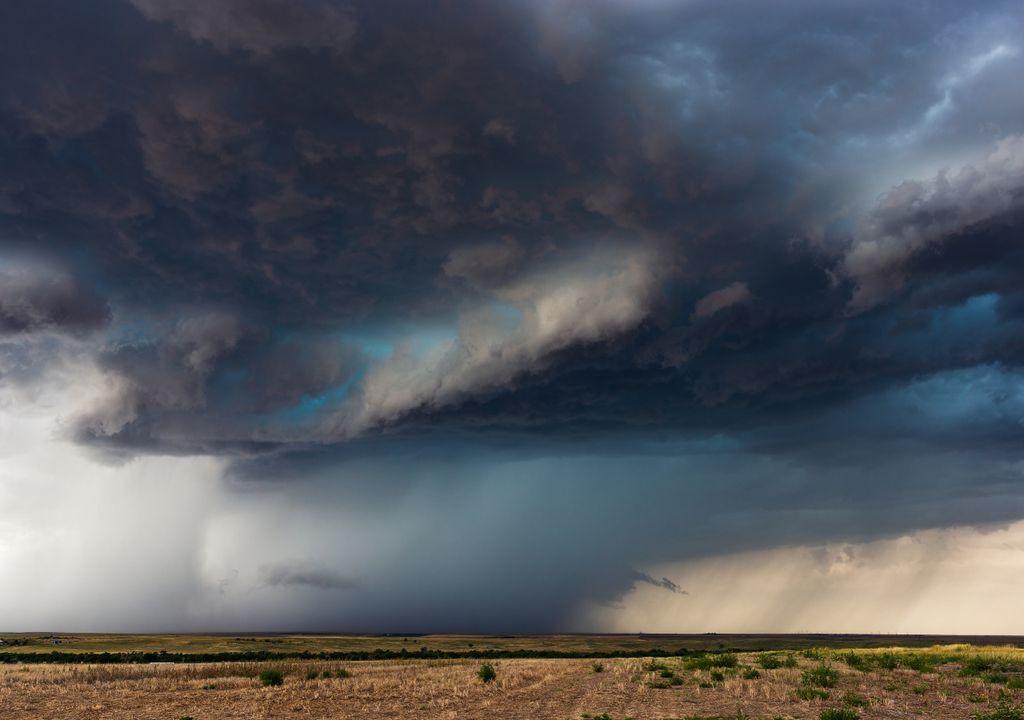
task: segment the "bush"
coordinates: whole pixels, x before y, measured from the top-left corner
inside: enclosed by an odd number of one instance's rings
[[[1008,680],[1006,687],[1013,690],[1024,689],[1024,677],[1013,677]]]
[[[284,676],[282,672],[277,670],[266,670],[260,673],[259,678],[263,686],[278,686],[283,685]]]
[[[829,693],[825,691],[809,687],[798,687],[793,691],[796,697],[802,700],[817,700],[815,699],[826,700],[829,698]]]
[[[865,673],[870,670],[870,664],[868,660],[865,656],[853,652],[849,652],[841,656],[843,661],[850,667]]]
[[[591,665],[594,673],[600,673],[604,671],[604,666],[601,662],[596,662]]]
[[[975,720],[1024,720],[1024,712],[1018,707],[1012,706],[1005,700],[994,710],[987,713],[979,713],[975,715]]]
[[[723,673],[719,671],[712,671],[710,674],[710,678],[712,682],[720,682],[724,681],[725,677]]]
[[[316,680],[319,675],[318,671],[314,669],[309,669],[306,674],[306,680]]]
[[[859,720],[860,716],[855,710],[844,708],[824,709],[819,716],[820,720]]]
[[[782,666],[782,663],[776,655],[767,655],[763,654],[758,657],[758,663],[762,668],[767,670],[776,669]]]
[[[730,653],[722,653],[722,654],[699,656],[690,659],[685,664],[686,670],[709,670],[715,668],[735,668],[738,664],[736,656]]]
[[[842,698],[844,704],[851,707],[867,707],[870,703],[866,698],[851,692],[846,692]]]
[[[838,683],[839,675],[837,671],[825,665],[821,665],[815,668],[806,670],[802,673],[801,682],[805,685],[826,688],[834,687]]]
[[[487,683],[493,681],[496,677],[496,673],[491,664],[485,663],[478,669],[477,675],[482,682]]]
[[[742,672],[742,677],[747,680],[752,680],[760,678],[760,673],[755,669],[751,668],[747,668]]]

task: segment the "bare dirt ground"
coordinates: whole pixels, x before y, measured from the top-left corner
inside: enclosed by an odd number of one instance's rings
[[[857,670],[835,656],[809,657],[788,654],[798,666],[764,669],[759,654],[740,654],[731,668],[686,669],[686,659],[625,659],[594,661],[521,659],[493,661],[497,679],[485,684],[476,677],[481,661],[461,660],[421,660],[343,663],[316,661],[166,665],[0,665],[0,718],[7,720],[134,718],[140,720],[218,720],[261,718],[396,718],[427,719],[578,720],[606,715],[615,720],[712,717],[764,719],[819,718],[823,710],[842,707],[864,719],[907,718],[967,719],[1024,701],[1024,691],[1004,676],[963,676],[963,664],[946,662],[923,672],[905,668]],[[838,673],[834,685],[826,689],[808,686],[805,671],[827,666]],[[285,673],[283,686],[264,688],[257,676],[265,669],[277,669]],[[807,687],[829,696],[802,700],[795,692]],[[1024,658],[1022,651],[1007,651],[1018,659]],[[760,676],[744,679],[755,668]],[[337,677],[342,667],[350,677]]]

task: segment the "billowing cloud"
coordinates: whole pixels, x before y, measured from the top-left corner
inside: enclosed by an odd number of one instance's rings
[[[544,372],[558,352],[578,346],[599,345],[634,329],[648,315],[661,271],[656,265],[657,257],[648,252],[604,251],[556,272],[527,276],[496,289],[490,305],[464,312],[455,338],[417,353],[412,344],[400,345],[387,361],[369,369],[354,407],[344,407],[335,430],[343,437],[379,425],[390,424],[415,411],[438,409],[472,397],[505,389],[527,374]]]
[[[854,244],[844,259],[843,269],[857,283],[850,309],[863,310],[880,303],[905,284],[913,257],[930,252],[942,253],[943,245],[966,231],[985,223],[1000,221],[1012,224],[1019,222],[1024,206],[1024,136],[1010,136],[999,141],[994,149],[978,162],[965,165],[957,171],[943,170],[933,177],[923,180],[908,180],[883,195],[859,229]]]

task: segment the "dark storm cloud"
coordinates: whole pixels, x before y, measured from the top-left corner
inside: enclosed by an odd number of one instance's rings
[[[206,453],[234,456],[233,477],[326,484],[358,467],[377,479],[400,467],[407,477],[363,488],[375,513],[425,492],[457,504],[431,474],[457,455],[485,475],[492,464],[570,457],[603,481],[593,512],[572,515],[590,496],[565,459],[526,484],[545,501],[517,498],[521,525],[501,524],[491,555],[458,543],[478,530],[468,519],[396,561],[391,579],[365,580],[366,592],[421,581],[426,615],[452,621],[468,607],[527,607],[509,621],[521,629],[552,626],[584,597],[612,601],[640,581],[681,591],[636,569],[638,562],[740,548],[743,542],[792,542],[1004,518],[1021,508],[1012,460],[1020,445],[1019,371],[1024,361],[1024,257],[1019,247],[1024,209],[1024,96],[1016,90],[1024,64],[1022,13],[1017,3],[814,3],[516,2],[393,3],[286,1],[43,0],[0,9],[0,252],[66,272],[26,284],[0,269],[0,335],[18,336],[50,330],[89,342],[106,385],[87,408],[71,408],[65,431],[115,454]],[[587,546],[586,528],[619,526],[614,513],[632,502],[591,456],[633,456],[642,468],[614,467],[646,496],[618,536]],[[662,463],[689,454],[702,458],[699,492]],[[366,627],[400,611],[381,594],[353,613]],[[322,585],[316,575],[275,567],[269,585]],[[439,579],[423,569],[444,554],[464,560]],[[933,475],[934,486],[900,485],[916,462]],[[498,506],[482,500],[462,507],[469,517],[499,518]],[[677,527],[667,509],[693,502],[688,526]],[[10,367],[30,365],[27,346],[10,346]],[[475,499],[487,482],[465,478],[455,484]],[[539,586],[549,594],[535,612],[524,594]],[[518,541],[541,518],[554,528]],[[938,447],[952,456],[944,468],[930,460]]]
[[[77,335],[97,330],[105,326],[110,321],[110,308],[95,292],[81,286],[72,278],[61,274],[41,273],[31,270],[20,270],[8,271],[0,270],[0,337],[47,331]]]

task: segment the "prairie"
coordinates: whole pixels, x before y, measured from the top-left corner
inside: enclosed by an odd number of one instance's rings
[[[480,659],[400,660],[351,662],[304,660],[242,663],[122,664],[0,664],[0,715],[7,720],[50,718],[226,719],[235,718],[472,718],[596,720],[691,718],[810,719],[937,718],[946,719],[1019,720],[1024,709],[1024,649],[1013,647],[946,646],[926,648],[836,649],[810,648],[799,651],[716,653],[681,657],[588,659],[503,659],[491,661],[497,677],[487,684],[479,679]],[[285,681],[279,686],[263,686],[259,675],[267,669],[281,672]]]

